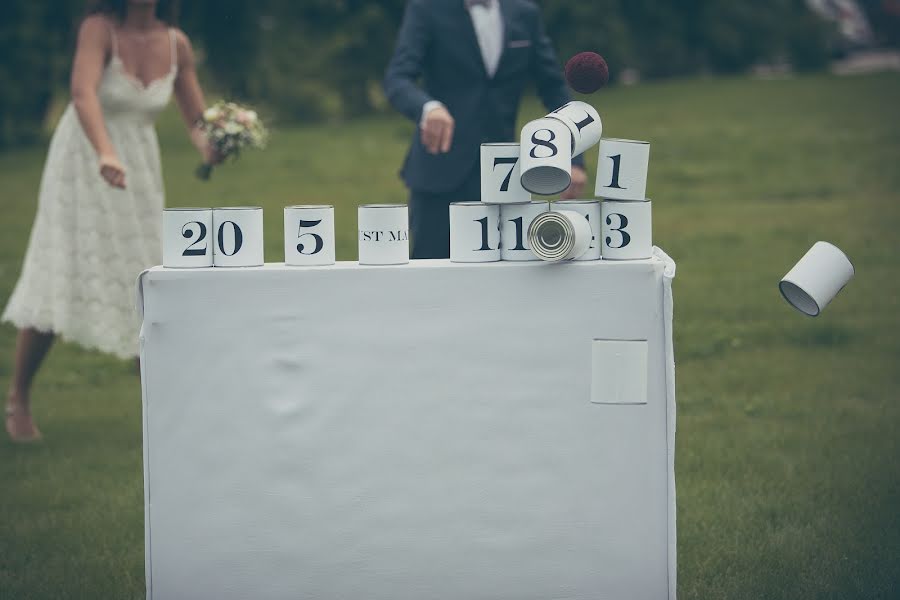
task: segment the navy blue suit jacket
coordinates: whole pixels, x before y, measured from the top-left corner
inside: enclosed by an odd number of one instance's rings
[[[399,33],[395,51],[387,69],[384,86],[388,99],[396,109],[418,124],[424,103],[436,99],[446,105],[456,124],[451,150],[445,154],[430,155],[422,145],[418,127],[400,175],[411,190],[433,193],[450,192],[462,185],[478,165],[480,144],[486,142],[517,142],[519,138],[516,122],[520,101],[527,84],[533,81],[545,106],[551,111],[571,100],[554,49],[545,32],[538,6],[530,0],[499,0],[504,26],[503,52],[495,75],[491,77],[487,74],[471,18],[463,0],[409,0]]]

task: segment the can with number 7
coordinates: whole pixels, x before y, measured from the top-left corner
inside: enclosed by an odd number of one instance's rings
[[[285,264],[293,266],[319,266],[335,264],[335,232],[334,209],[332,205],[296,205],[284,207]]]
[[[514,203],[526,203],[532,200],[531,193],[524,189],[521,184],[520,153],[520,145],[516,143],[486,143],[481,145],[480,153],[481,181],[481,201],[485,203],[497,204]]]

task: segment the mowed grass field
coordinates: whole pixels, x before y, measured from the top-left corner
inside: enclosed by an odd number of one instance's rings
[[[850,78],[820,76],[771,81],[742,79],[681,81],[610,90],[592,99],[604,118],[605,135],[652,141],[649,194],[654,201],[654,241],[676,260],[675,302],[678,420],[676,471],[678,498],[678,589],[680,599],[900,598],[900,167],[900,76],[887,75]],[[55,347],[34,389],[34,412],[46,438],[41,445],[15,446],[0,436],[0,599],[141,598],[144,593],[140,389],[133,365],[63,344]],[[355,260],[355,207],[361,203],[405,201],[405,191],[396,176],[412,126],[395,116],[291,129],[274,122],[271,148],[220,169],[208,184],[192,178],[196,160],[173,110],[159,123],[169,205],[261,204],[266,208],[266,260],[282,261],[281,207],[294,203],[331,203],[337,207],[338,259]],[[15,283],[31,225],[45,147],[1,154],[0,298],[4,303]],[[788,307],[778,294],[777,281],[820,238],[838,244],[854,261],[858,275],[819,319],[808,318]],[[0,378],[8,383],[14,338],[12,327],[0,327]],[[542,113],[533,101],[523,109],[522,120]],[[587,155],[593,174],[597,149]]]

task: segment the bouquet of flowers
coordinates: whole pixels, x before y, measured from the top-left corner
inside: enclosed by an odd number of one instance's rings
[[[197,126],[200,131],[205,134],[208,142],[221,160],[231,157],[236,158],[242,149],[249,147],[261,149],[265,147],[269,133],[255,111],[232,102],[218,101],[212,106],[206,109]],[[210,179],[213,164],[202,164],[196,171],[196,176],[203,180]]]

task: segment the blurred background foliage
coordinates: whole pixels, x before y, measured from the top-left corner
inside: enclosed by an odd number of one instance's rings
[[[221,95],[258,104],[282,122],[359,116],[386,109],[379,85],[402,15],[406,0],[190,0],[182,3],[181,26],[191,37],[200,55],[204,82]],[[582,50],[593,50],[607,57],[614,78],[626,79],[741,72],[760,64],[790,64],[796,70],[818,69],[847,48],[839,42],[833,25],[814,15],[804,0],[757,0],[753,3],[712,0],[548,0],[540,1],[548,31],[562,59]],[[49,2],[5,0],[0,36],[0,148],[34,141],[46,133],[45,120],[55,97],[65,93],[78,22],[84,14],[85,0],[56,0]],[[896,46],[900,40],[900,19],[888,9],[896,3],[886,0],[862,1],[879,43]]]

